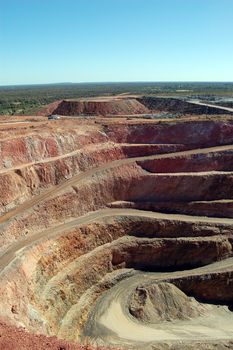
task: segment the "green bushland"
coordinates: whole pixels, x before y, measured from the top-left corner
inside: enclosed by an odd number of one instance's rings
[[[12,86],[0,86],[0,114],[3,115],[15,115],[13,114],[24,115],[35,114],[38,109],[50,103],[60,99],[87,97],[94,97],[100,95],[114,95],[124,93],[138,94],[159,96],[184,97],[194,98],[195,97],[208,99],[214,96],[233,96],[233,83],[216,83],[168,82],[150,82],[144,83],[87,83],[73,84],[69,83],[59,84]]]

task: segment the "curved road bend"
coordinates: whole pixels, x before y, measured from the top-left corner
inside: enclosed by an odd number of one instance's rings
[[[0,217],[0,224],[5,223],[6,221],[19,214],[50,197],[70,186],[75,185],[79,182],[100,172],[117,167],[124,165],[133,163],[139,161],[151,160],[158,159],[164,159],[174,157],[180,157],[188,155],[203,154],[211,153],[229,150],[233,150],[233,145],[225,145],[223,146],[218,146],[200,149],[196,149],[163,154],[137,157],[128,158],[115,160],[97,167],[91,169],[80,173],[67,180],[56,186],[54,186],[44,191],[40,194],[26,201],[8,212]]]
[[[103,209],[92,212],[78,218],[48,229],[38,232],[20,240],[11,245],[6,252],[4,252],[0,258],[0,272],[2,272],[14,259],[19,251],[33,244],[39,240],[48,237],[48,238],[56,236],[60,234],[66,230],[70,230],[78,226],[92,222],[96,220],[101,219],[106,217],[121,216],[132,216],[143,217],[166,220],[174,220],[187,222],[192,222],[213,223],[220,224],[233,225],[233,219],[223,218],[214,218],[210,217],[194,216],[175,214],[165,214],[157,212],[144,211],[135,209],[111,209]]]

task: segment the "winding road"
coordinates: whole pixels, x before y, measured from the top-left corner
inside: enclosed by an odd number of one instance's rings
[[[176,221],[197,223],[210,223],[222,225],[233,225],[233,219],[223,218],[218,218],[195,216],[176,214],[165,214],[158,212],[153,212],[134,209],[103,209],[91,212],[74,220],[71,220],[57,226],[47,229],[43,231],[39,231],[25,238],[19,240],[15,243],[10,246],[0,257],[0,272],[4,270],[13,260],[17,255],[18,252],[44,238],[51,238],[59,235],[63,232],[85,224],[108,217],[123,216],[121,217],[132,216],[141,217],[171,221],[171,220]]]
[[[231,112],[233,113],[233,108],[221,106],[219,105],[210,104],[202,102],[200,102],[196,100],[190,100],[186,102],[190,102],[190,103],[198,105],[203,106],[214,108],[220,110],[224,112],[224,111]]]
[[[194,149],[186,151],[182,151],[169,153],[156,155],[145,156],[120,159],[108,162],[98,167],[92,168],[86,171],[80,173],[67,180],[56,186],[54,186],[48,189],[19,205],[15,208],[4,214],[0,217],[0,224],[4,223],[8,220],[30,208],[38,204],[48,198],[56,194],[70,186],[76,185],[81,181],[86,178],[91,177],[98,173],[128,164],[142,161],[159,159],[163,159],[179,157],[190,155],[203,154],[213,153],[217,152],[226,151],[233,151],[233,145],[225,145],[221,146],[210,147],[201,149]],[[223,173],[227,173],[229,174],[233,172],[220,172]],[[56,161],[60,157],[55,157]],[[75,155],[75,151],[71,153]],[[60,158],[64,158],[62,155]],[[42,161],[46,163],[46,160]],[[18,167],[14,168],[18,170]]]
[[[139,321],[130,314],[128,307],[128,300],[137,287],[145,288],[145,286],[164,281],[174,276],[179,277],[189,276],[198,272],[200,274],[206,272],[216,271],[216,264],[217,263],[189,271],[168,273],[136,273],[134,276],[127,278],[120,282],[105,293],[103,295],[96,304],[90,315],[84,331],[84,336],[90,337],[94,345],[111,344],[117,346],[123,346],[128,343],[137,348],[144,348],[146,343],[158,343],[172,341],[186,341],[190,342],[194,341],[217,340],[215,341],[232,339],[232,334],[233,314],[225,307],[221,307],[213,305],[209,305],[209,311],[203,316],[186,320],[178,319],[172,322],[166,321],[151,324]],[[232,268],[233,258],[229,259]]]
[[[122,281],[102,295],[92,311],[83,334],[90,337],[94,343],[119,345],[134,344],[137,348],[144,347],[143,343],[184,340],[210,340],[232,339],[233,314],[225,307],[219,307],[212,305],[208,314],[200,318],[185,320],[178,320],[167,324],[162,323],[150,325],[141,323],[133,318],[128,311],[126,302],[134,289],[139,285],[143,285],[149,281],[153,282],[163,281],[174,277],[176,278],[220,272],[224,269],[233,273],[233,257],[199,268],[190,270],[162,273],[139,273]],[[36,232],[18,240],[0,255],[0,273],[2,274],[22,252],[41,240],[55,237],[60,235],[64,232],[83,225],[109,217],[126,217],[130,216],[150,218],[156,220],[186,222],[219,225],[224,227],[229,226],[233,228],[233,219],[176,214],[165,214],[158,212],[153,212],[134,209],[115,209],[107,208],[91,212],[77,218],[56,226],[51,227],[45,230]],[[26,201],[0,217],[0,224],[3,224],[37,205],[71,186],[105,171],[128,164],[149,160],[185,157],[190,155],[207,154],[229,151],[233,153],[233,145],[222,145],[213,147],[146,156],[118,159],[80,173],[65,181],[44,191],[40,194]],[[38,163],[53,161],[77,154],[78,150],[61,156],[49,158]],[[28,163],[5,171],[15,170],[27,166],[33,165],[36,163]],[[194,174],[212,174],[216,171],[204,171]],[[233,172],[226,172],[222,171],[217,173],[225,173],[233,175]]]
[[[14,258],[18,251],[34,243],[38,240],[44,237],[51,237],[54,233],[59,234],[64,231],[89,222],[109,216],[137,216],[148,217],[156,219],[185,221],[213,223],[233,225],[233,219],[225,218],[218,218],[172,214],[164,214],[157,212],[151,212],[133,209],[111,209],[109,208],[89,213],[76,219],[48,229],[43,231],[40,231],[25,238],[19,240],[11,245],[9,249],[0,256],[0,266],[1,272]],[[226,151],[233,151],[233,145],[223,145],[199,149],[194,149],[186,151],[182,151],[163,154],[120,159],[112,161],[80,173],[56,186],[54,186],[44,191],[40,194],[24,202],[0,217],[0,224],[2,224],[14,217],[33,207],[43,201],[60,192],[70,186],[76,185],[81,181],[98,173],[124,165],[146,160],[163,159],[181,157],[189,155],[204,154]],[[78,151],[74,151],[64,155],[49,158],[38,163],[48,162],[54,160],[62,159],[69,156],[77,154]],[[29,164],[13,168],[15,169],[19,169]],[[203,172],[203,174],[208,173],[212,173],[210,172]],[[225,172],[231,174],[233,172]]]

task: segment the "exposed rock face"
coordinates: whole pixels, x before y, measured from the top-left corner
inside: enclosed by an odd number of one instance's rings
[[[120,124],[113,123],[109,124],[106,124],[104,129],[107,134],[113,141],[121,143],[123,142],[134,143],[164,144],[164,143],[189,145],[190,148],[200,148],[221,145],[233,144],[233,122],[224,120],[188,120],[172,121],[169,122],[149,123]]]
[[[131,295],[129,302],[129,312],[137,319],[142,322],[151,323],[157,323],[163,321],[186,320],[204,315],[208,311],[208,306],[198,303],[195,299],[188,297],[176,287],[169,283],[159,283],[157,284],[151,284],[147,286],[138,286]]]
[[[172,173],[187,172],[189,173],[205,171],[233,171],[233,163],[232,161],[233,147],[231,151],[229,148],[225,150],[223,149],[216,153],[215,152],[211,153],[211,151],[206,154],[205,153],[193,154],[186,154],[175,157],[168,158],[143,161],[138,163],[147,171],[153,173]]]
[[[218,308],[202,304],[195,300],[231,306],[233,302],[233,269],[232,254],[233,232],[232,208],[233,194],[233,122],[226,119],[158,122],[152,121],[142,123],[138,121],[122,122],[113,119],[81,121],[77,124],[72,120],[62,119],[51,124],[39,121],[31,124],[18,126],[16,137],[12,138],[12,131],[0,129],[1,141],[0,183],[3,189],[0,195],[0,231],[1,317],[5,322],[24,327],[31,332],[53,335],[69,340],[82,342],[86,335],[92,343],[128,346],[142,348],[147,344],[149,348],[174,349],[181,340],[188,347],[194,333],[202,350],[208,342],[214,346],[224,339],[223,347],[233,339],[228,327],[233,323],[232,313],[224,306]],[[143,323],[144,330],[141,341],[132,339],[132,325],[121,322],[130,330],[122,337],[115,328],[115,320],[104,324],[105,309],[112,294],[121,283],[119,291],[131,293],[129,299],[123,296],[122,300],[129,300],[124,309]],[[164,333],[148,335],[152,324],[170,324],[164,327]],[[220,331],[203,323],[206,316],[210,322],[215,316],[219,319]],[[118,314],[121,303],[115,298],[112,306]],[[186,328],[176,331],[183,321],[187,322]],[[30,126],[35,126],[36,132],[32,132]],[[152,284],[147,283],[149,279],[153,279]],[[196,327],[192,334],[190,329]]]
[[[116,98],[109,100],[96,100],[84,101],[80,100],[80,101],[65,100],[61,101],[58,105],[53,111],[54,114],[66,115],[71,116],[84,115],[95,116],[102,115],[100,116],[113,115],[124,115],[145,114],[150,112],[148,108],[136,99],[128,98]]]
[[[175,202],[146,202],[140,201],[136,202],[128,201],[118,201],[107,204],[111,208],[130,208],[142,210],[157,211],[168,213],[178,213],[183,214],[204,216],[219,217],[226,217],[233,218],[233,200],[229,199],[230,200],[221,200],[205,201]]]
[[[220,106],[216,108],[215,107],[200,105],[174,98],[149,97],[123,96],[121,95],[113,97],[109,96],[85,99],[67,100],[56,101],[45,108],[41,109],[40,114],[58,114],[68,116],[112,116],[116,115],[121,116],[166,112],[186,114],[203,115],[211,115],[232,114],[232,112],[224,109]]]
[[[179,99],[175,98],[169,98],[149,97],[142,97],[144,98],[139,98],[139,101],[149,109],[151,110],[158,111],[165,111],[174,112],[174,111],[183,113],[192,114],[224,114],[223,110],[214,108],[209,106],[198,105],[190,102],[183,101]]]

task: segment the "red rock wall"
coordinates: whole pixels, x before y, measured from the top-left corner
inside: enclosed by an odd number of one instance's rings
[[[233,171],[233,150],[231,151],[220,151],[215,153],[213,152],[206,154],[199,154],[180,156],[168,158],[143,161],[138,162],[146,171],[154,173],[167,173],[190,172],[194,172],[217,171]]]
[[[206,147],[216,145],[232,144],[233,140],[233,121],[209,121],[189,121],[165,122],[153,124],[149,123],[142,124],[114,125],[105,125],[105,131],[112,140],[117,142],[140,143],[165,143],[190,145],[194,148]]]
[[[142,104],[135,99],[115,99],[107,101],[80,101],[64,100],[53,110],[53,114],[56,114],[70,116],[87,115],[96,116],[100,115],[104,116],[109,115],[127,115],[142,114],[149,113],[149,110]]]

